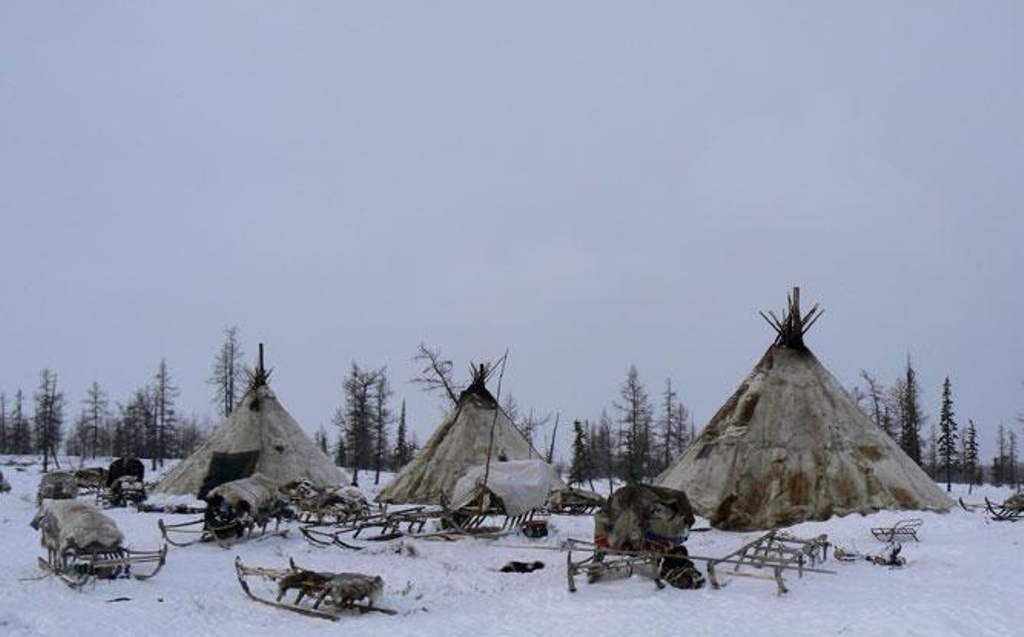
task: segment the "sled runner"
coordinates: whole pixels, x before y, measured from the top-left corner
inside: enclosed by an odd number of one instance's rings
[[[377,612],[392,615],[397,611],[375,605],[385,585],[380,577],[354,573],[335,573],[309,570],[298,567],[290,559],[288,569],[274,569],[244,565],[240,557],[235,558],[236,573],[240,586],[249,597],[261,603],[308,616],[337,621],[346,612]],[[250,586],[249,578],[254,576],[268,584],[263,587]],[[291,601],[285,598],[292,591],[298,591]]]
[[[964,510],[968,512],[972,512],[980,510],[984,510],[986,508],[984,503],[969,503],[964,501],[961,496],[958,500],[960,505]]]
[[[893,526],[887,527],[875,527],[870,529],[875,538],[883,542],[905,541],[911,539],[918,542],[917,532],[923,523],[923,519],[918,518],[898,520]]]
[[[985,508],[991,520],[998,521],[1017,521],[1024,513],[1024,496],[1020,495],[1014,495],[1007,499],[1001,504],[996,504],[985,498]]]
[[[54,574],[73,588],[79,588],[93,580],[127,577],[143,580],[155,575],[165,563],[167,547],[163,545],[159,550],[143,551],[126,548],[122,545],[123,535],[114,522],[93,505],[75,500],[58,500],[43,505],[31,523],[33,527],[41,531],[41,543],[47,550],[47,557],[38,559],[40,567]],[[148,573],[133,572],[132,567],[142,564],[155,565]]]

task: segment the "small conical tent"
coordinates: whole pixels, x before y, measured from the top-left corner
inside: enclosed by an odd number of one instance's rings
[[[526,437],[521,434],[485,386],[486,365],[474,368],[472,384],[460,394],[455,407],[445,418],[426,444],[379,494],[375,500],[384,503],[440,504],[451,498],[456,481],[472,466],[505,461],[538,459],[542,458]]]
[[[269,372],[263,368],[262,343],[257,368],[251,375],[248,389],[237,407],[196,451],[168,472],[155,488],[154,493],[205,496],[206,492],[224,482],[247,477],[258,471],[279,486],[301,478],[307,479],[317,487],[330,487],[350,483],[351,479],[324,454],[278,401],[268,385]]]
[[[678,460],[658,477],[656,484],[685,491],[695,510],[715,527],[728,530],[766,530],[810,520],[822,520],[855,512],[864,514],[883,509],[947,511],[952,502],[894,440],[867,417],[838,382],[803,343],[803,335],[820,315],[816,306],[803,317],[799,310],[799,288],[795,288],[782,319],[761,315],[777,330],[776,340],[732,396],[723,405]]]

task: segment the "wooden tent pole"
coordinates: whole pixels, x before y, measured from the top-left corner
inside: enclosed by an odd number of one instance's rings
[[[485,489],[489,479],[489,475],[497,418],[501,408],[500,404],[501,386],[507,358],[508,354],[508,348],[502,357],[495,399],[496,404],[489,434],[489,439],[485,467],[485,471],[483,485]]]

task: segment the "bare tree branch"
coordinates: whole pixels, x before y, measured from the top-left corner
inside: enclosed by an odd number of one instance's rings
[[[454,383],[452,376],[453,364],[451,360],[442,358],[440,349],[429,349],[422,341],[419,345],[417,355],[413,357],[413,361],[424,364],[420,377],[414,378],[411,382],[421,387],[422,391],[431,392],[443,390],[453,405],[457,403],[461,388]]]

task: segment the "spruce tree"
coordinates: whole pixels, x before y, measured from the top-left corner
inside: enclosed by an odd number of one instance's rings
[[[947,492],[951,491],[952,474],[957,464],[957,453],[958,427],[955,419],[950,378],[947,376],[943,383],[941,401],[939,425],[938,454],[945,476]]]
[[[339,449],[346,452],[347,460],[352,470],[353,480],[352,484],[358,487],[358,473],[361,468],[368,469],[374,466],[375,448],[374,441],[374,388],[377,382],[377,371],[363,371],[356,362],[352,362],[350,373],[342,385],[345,398],[345,405],[336,411],[334,422],[341,430],[339,437]]]
[[[406,404],[403,399],[401,406],[399,418],[396,433],[396,439],[395,448],[393,456],[393,469],[397,471],[406,465],[411,460],[413,455],[411,446],[408,440],[408,434],[406,418]]]
[[[965,477],[969,486],[969,493],[971,493],[974,484],[978,483],[979,461],[979,452],[976,435],[976,429],[973,422],[970,418],[962,439],[961,466]]]
[[[592,483],[591,466],[592,464],[589,451],[591,448],[587,433],[583,425],[579,420],[575,420],[573,425],[574,429],[574,435],[572,451],[572,458],[569,476],[569,484],[581,484],[585,481]]]
[[[31,453],[33,446],[32,433],[29,421],[25,413],[23,390],[19,389],[15,393],[13,405],[11,409],[9,422],[10,434],[10,450],[12,454],[22,455]]]
[[[919,397],[920,393],[915,371],[908,355],[904,376],[898,381],[894,390],[900,434],[899,443],[902,450],[919,465],[922,465],[921,444],[919,434],[924,418],[919,405]]]

